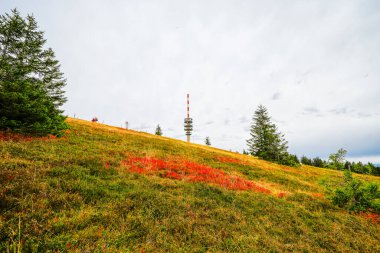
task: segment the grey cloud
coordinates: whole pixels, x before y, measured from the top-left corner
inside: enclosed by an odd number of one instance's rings
[[[338,108],[328,111],[331,113],[332,113],[336,115],[345,114],[349,113],[349,110],[345,107],[341,107],[343,108]]]
[[[307,107],[305,108],[304,109],[304,114],[314,114],[319,113],[319,109],[315,107]]]
[[[276,100],[280,99],[281,93],[279,92],[277,92],[272,95],[272,100]]]
[[[247,123],[250,121],[246,118],[248,117],[243,116],[239,118],[239,122],[242,123]]]
[[[310,71],[306,71],[302,73],[296,75],[296,84],[299,85],[303,83],[306,83],[306,81],[308,77],[308,75],[312,72]]]
[[[356,117],[359,118],[366,118],[374,116],[374,114],[362,112],[360,112],[356,114]]]
[[[273,117],[273,121],[276,123],[279,123],[285,125],[286,125],[286,121],[282,120],[278,120],[274,118]]]
[[[314,107],[305,107],[302,113],[300,114],[307,116],[319,117],[323,117],[324,115],[318,108]]]
[[[192,140],[203,141],[205,137],[200,136],[202,135],[197,134],[193,134],[191,137]]]
[[[145,131],[149,129],[153,129],[155,127],[151,125],[146,123],[144,123],[136,127],[130,126],[130,129],[134,129],[140,131]]]

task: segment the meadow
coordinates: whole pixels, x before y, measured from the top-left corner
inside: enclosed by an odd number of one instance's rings
[[[342,183],[342,172],[306,166],[295,168],[275,164],[250,156],[149,134],[76,119],[67,118],[70,128],[62,138],[49,137],[35,138],[2,134],[0,138],[0,252],[13,252],[18,250],[24,252],[380,252],[380,221],[378,216],[370,213],[352,213],[331,204],[330,197],[334,189]],[[362,180],[380,183],[380,177],[353,174]]]

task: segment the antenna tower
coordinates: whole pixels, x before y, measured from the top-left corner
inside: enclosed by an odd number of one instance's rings
[[[189,94],[187,94],[187,116],[184,120],[184,127],[187,138],[187,142],[190,142],[190,138],[193,128],[193,120],[194,119],[190,118],[189,109]]]

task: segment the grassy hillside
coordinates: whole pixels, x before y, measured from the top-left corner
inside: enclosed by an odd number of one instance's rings
[[[380,252],[380,226],[363,214],[351,214],[330,204],[326,197],[330,194],[329,189],[339,184],[343,178],[341,172],[304,166],[300,168],[292,168],[273,164],[252,157],[171,139],[75,119],[68,119],[71,128],[63,138],[43,138],[1,137],[0,148],[0,253],[19,247],[25,252],[217,252],[284,252],[288,251],[305,252]],[[361,175],[354,175],[364,180],[380,182],[379,178]]]

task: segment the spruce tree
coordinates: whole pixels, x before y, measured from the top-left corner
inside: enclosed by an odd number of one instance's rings
[[[0,15],[0,130],[5,130],[32,135],[45,135],[49,134],[60,135],[62,130],[68,127],[59,107],[66,102],[62,88],[67,84],[60,69],[59,63],[55,58],[54,52],[51,48],[45,49],[46,38],[44,40],[44,33],[38,29],[37,23],[34,17],[29,15],[25,18],[21,17],[18,11],[15,9],[9,14]]]
[[[267,110],[263,105],[259,105],[258,109],[256,110],[252,119],[252,123],[250,131],[251,138],[246,141],[248,145],[250,154],[256,156],[265,160],[273,161],[281,163],[285,160],[288,159],[289,155],[287,152],[287,142],[284,138],[283,134],[279,132],[275,124],[273,124]]]
[[[210,146],[211,146],[210,138],[207,136],[205,139],[205,145]]]
[[[157,125],[155,132],[155,135],[162,136],[163,133],[162,132],[160,125]]]

